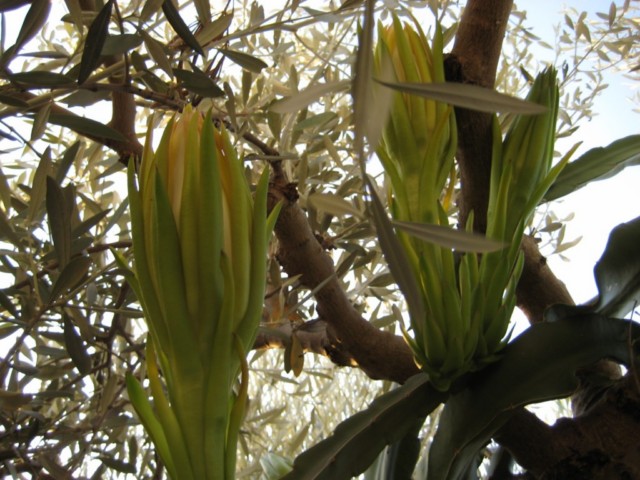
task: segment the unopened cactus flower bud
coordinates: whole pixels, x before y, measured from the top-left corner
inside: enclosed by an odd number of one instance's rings
[[[211,119],[188,106],[168,123],[156,152],[152,150],[151,129],[148,134],[136,181],[133,162],[129,166],[129,186],[135,266],[135,277],[130,279],[141,303],[149,329],[147,371],[154,402],[153,409],[140,385],[130,376],[127,381],[132,402],[164,461],[170,476],[175,479],[233,478],[235,466],[235,448],[246,392],[246,377],[244,373],[239,393],[234,393],[234,385],[245,361],[244,354],[254,342],[261,316],[266,276],[266,251],[278,209],[267,217],[268,170],[262,175],[253,198],[240,161],[225,129],[216,130]]]

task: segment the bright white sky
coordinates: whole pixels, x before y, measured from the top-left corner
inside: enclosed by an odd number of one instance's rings
[[[576,302],[584,302],[594,297],[597,293],[593,277],[593,267],[602,254],[611,229],[619,224],[633,219],[640,215],[640,166],[628,168],[615,177],[599,182],[595,182],[555,203],[553,208],[560,218],[572,212],[576,217],[567,224],[566,241],[582,236],[581,243],[564,253],[572,261],[566,262],[555,256],[549,258],[550,267],[567,285]],[[619,72],[609,71],[606,76],[606,82],[611,86],[597,98],[593,110],[598,113],[591,121],[583,125],[575,136],[571,138],[571,143],[582,139],[583,143],[577,156],[594,147],[605,146],[618,139],[633,134],[640,134],[640,114],[632,110],[639,107],[629,100],[639,85]],[[564,6],[573,7],[579,11],[586,9],[589,14],[587,18],[593,18],[596,11],[608,11],[610,0],[593,0],[586,2],[579,0],[560,2],[552,0],[526,0],[517,2],[520,8],[527,11],[527,22],[532,28],[532,32],[553,44],[554,34],[553,26],[562,22]]]

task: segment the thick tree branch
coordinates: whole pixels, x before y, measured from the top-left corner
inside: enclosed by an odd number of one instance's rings
[[[320,284],[324,285],[316,294],[317,308],[322,320],[328,324],[328,335],[333,348],[349,354],[366,374],[375,379],[388,379],[401,383],[418,371],[409,348],[402,338],[376,328],[360,315],[349,300],[335,275],[333,261],[318,242],[308,223],[305,215],[296,202],[297,194],[294,186],[288,182],[280,168],[275,168],[276,173],[271,194],[273,203],[280,201],[284,203],[275,228],[279,243],[278,259],[289,276],[300,275],[300,282],[310,289],[316,289]]]

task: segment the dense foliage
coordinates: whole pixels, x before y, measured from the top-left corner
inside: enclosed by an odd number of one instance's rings
[[[255,187],[264,171],[270,172],[269,207],[282,206],[269,252],[262,323],[248,360],[250,375],[247,407],[239,437],[236,478],[302,478],[347,478],[365,472],[371,478],[425,478],[438,478],[461,478],[470,471],[507,479],[516,461],[538,479],[551,467],[564,479],[584,468],[588,478],[615,478],[611,472],[640,475],[640,463],[623,447],[634,444],[638,428],[637,324],[627,321],[640,292],[639,219],[616,228],[595,271],[600,297],[593,306],[578,307],[541,257],[567,251],[563,222],[554,215],[552,201],[640,162],[640,136],[634,134],[572,158],[575,134],[591,118],[608,69],[621,69],[637,82],[639,11],[630,1],[614,3],[596,15],[567,10],[553,46],[532,34],[524,13],[507,1],[470,1],[465,15],[457,1],[312,2],[208,2],[66,0],[0,1],[0,329],[0,474],[22,478],[162,478],[165,471],[130,402],[125,380],[128,374],[148,387],[145,359],[147,332],[139,300],[127,279],[133,259],[126,165],[141,157],[146,130],[164,128],[172,114],[190,104],[212,115],[214,125],[228,131],[249,183]],[[488,368],[468,368],[434,387],[418,369],[406,340],[418,330],[409,313],[416,300],[406,261],[395,253],[400,242],[420,244],[388,219],[398,207],[390,198],[402,189],[374,154],[385,127],[392,89],[371,80],[371,72],[380,68],[382,80],[408,98],[409,87],[374,61],[375,42],[393,14],[422,26],[426,39],[438,38],[444,51],[444,90],[412,92],[456,106],[457,151],[440,173],[434,213],[428,222],[486,232],[491,170],[491,146],[516,127],[526,94],[543,66],[535,51],[553,56],[558,78],[556,139],[556,159],[570,162],[534,205],[543,206],[513,227],[509,238],[523,238],[521,254],[513,247],[509,260],[523,270],[517,290],[508,269],[498,295],[507,287],[533,326],[492,358]],[[574,395],[576,420],[553,430],[523,409],[525,404]],[[487,251],[484,236],[461,237],[453,228],[444,233],[413,225],[422,241],[438,236],[442,257],[454,261],[453,250]],[[493,37],[497,46],[484,60],[470,54],[468,38]],[[615,446],[597,444],[596,432],[607,428],[619,435]],[[624,376],[609,362],[596,371],[583,369],[605,358],[628,366]],[[469,270],[483,255],[474,253],[461,260]],[[478,75],[482,63],[496,68]],[[553,141],[545,149],[551,159]]]

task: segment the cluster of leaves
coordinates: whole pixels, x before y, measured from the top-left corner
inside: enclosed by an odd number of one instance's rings
[[[110,254],[111,249],[130,255],[127,203],[122,194],[124,182],[121,147],[136,143],[108,120],[114,93],[135,96],[140,133],[153,113],[177,109],[190,102],[210,107],[237,134],[239,151],[246,159],[248,176],[263,158],[282,159],[285,172],[297,185],[312,229],[334,247],[337,275],[349,297],[376,326],[393,330],[402,315],[394,307],[399,299],[371,225],[363,216],[362,185],[353,154],[352,103],[347,91],[355,58],[359,10],[332,6],[322,11],[291,1],[278,11],[256,2],[236,2],[235,8],[212,12],[205,0],[177,8],[171,1],[98,2],[98,9],[87,8],[84,1],[68,0],[64,12],[55,1],[0,1],[3,23],[19,20],[20,28],[13,45],[0,44],[0,136],[3,142],[0,175],[0,333],[3,354],[0,360],[0,455],[3,474],[36,473],[44,469],[56,478],[134,474],[138,478],[155,478],[162,467],[144,438],[124,393],[124,373],[142,368],[144,337],[138,304]],[[275,453],[289,457],[325,438],[335,426],[391,387],[370,382],[361,372],[336,370],[327,362],[310,364],[298,380],[282,373],[281,356],[258,353],[253,363],[251,402],[241,442],[245,457],[239,459],[239,476],[254,477],[278,462]],[[283,279],[274,267],[269,280],[278,301],[269,318],[268,328],[315,318],[314,304],[294,279]],[[429,2],[442,21],[450,23],[445,38],[452,38],[459,10],[448,2]],[[414,1],[378,1],[379,16],[383,21],[391,9],[402,15],[415,8]],[[390,398],[417,403],[420,397],[406,394],[412,389],[423,393],[424,379],[416,379]],[[592,160],[568,179],[579,185],[594,177]],[[514,39],[535,41],[517,20],[508,36]],[[507,55],[508,65],[530,65],[523,49]],[[514,92],[521,87],[504,74],[500,83],[501,91]],[[396,402],[379,400],[375,415],[396,409]],[[620,42],[631,27],[619,12],[613,16],[622,27]],[[240,140],[248,132],[265,143],[266,149]],[[11,9],[25,5],[18,18]],[[588,37],[581,33],[575,40],[584,42]],[[115,146],[118,155],[102,145]],[[159,115],[152,125],[163,123]],[[414,432],[414,422],[405,429]]]

